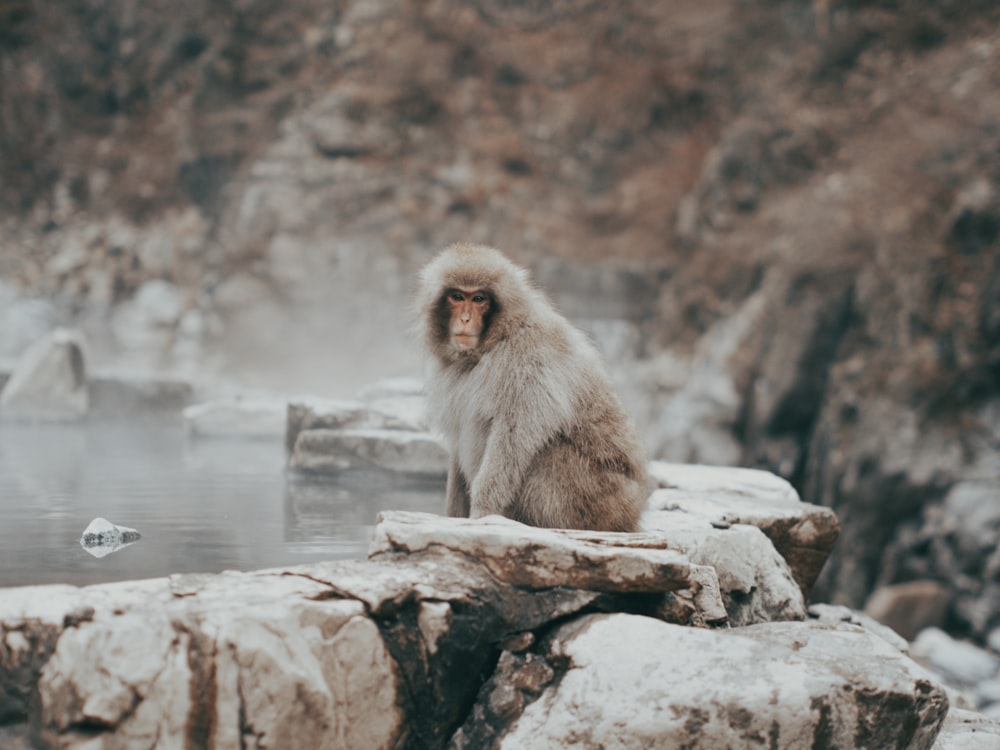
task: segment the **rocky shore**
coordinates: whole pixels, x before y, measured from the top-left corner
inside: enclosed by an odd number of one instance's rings
[[[800,584],[816,578],[815,559],[830,553],[837,525],[829,511],[800,503],[786,482],[763,472],[676,466],[677,481],[655,494],[640,534],[614,534],[536,529],[497,517],[474,521],[403,512],[382,513],[366,561],[319,564],[247,573],[191,575],[79,588],[62,586],[8,589],[0,599],[3,674],[0,707],[5,721],[27,720],[30,736],[47,747],[243,747],[274,743],[286,748],[467,747],[565,747],[613,741],[636,749],[650,743],[710,748],[766,740],[774,747],[815,746],[932,747],[948,710],[948,696],[933,674],[913,663],[881,629],[809,616]],[[658,476],[670,477],[674,466],[659,465]]]

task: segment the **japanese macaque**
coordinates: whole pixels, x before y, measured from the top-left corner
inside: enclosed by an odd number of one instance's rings
[[[649,493],[644,454],[634,427],[617,398],[599,354],[583,333],[573,327],[531,283],[527,273],[494,248],[458,243],[447,248],[422,270],[418,300],[426,341],[436,366],[427,386],[429,415],[446,439],[451,459],[447,485],[448,515],[479,517],[497,513],[534,526],[634,532]]]

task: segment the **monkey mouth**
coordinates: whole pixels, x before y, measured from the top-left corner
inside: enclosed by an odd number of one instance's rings
[[[457,333],[452,335],[452,338],[457,347],[461,349],[473,348],[478,342],[479,336],[472,334]]]

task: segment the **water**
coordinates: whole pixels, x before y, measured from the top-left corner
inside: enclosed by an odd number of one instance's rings
[[[285,479],[283,447],[281,441],[242,441],[189,438],[179,420],[48,425],[0,424],[0,587],[62,582],[79,585],[181,573],[260,569],[322,560],[364,557],[375,518],[379,510],[398,509],[442,512],[444,484],[404,485],[384,476],[353,476],[319,482]],[[143,539],[102,559],[91,557],[78,542],[89,521],[98,516],[139,531]]]

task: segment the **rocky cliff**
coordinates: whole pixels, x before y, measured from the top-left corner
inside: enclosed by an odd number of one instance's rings
[[[814,595],[858,606],[877,585],[920,579],[943,580],[951,593],[947,625],[981,636],[1000,623],[1000,458],[1000,8],[985,0],[816,0],[575,3],[214,0],[202,3],[3,0],[0,4],[0,279],[0,355],[14,353],[27,326],[72,321],[85,327],[94,347],[124,353],[141,350],[160,366],[212,366],[305,389],[413,369],[404,311],[413,269],[436,248],[458,238],[490,242],[534,266],[543,280],[559,280],[623,328],[593,326],[627,371],[620,377],[658,458],[767,467],[791,479],[806,500],[837,509],[844,532]]]

